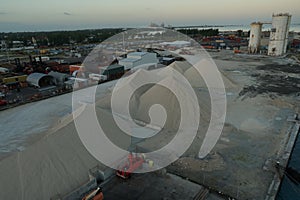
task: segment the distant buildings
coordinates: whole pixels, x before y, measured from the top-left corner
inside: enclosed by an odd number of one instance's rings
[[[126,58],[119,61],[119,65],[120,65],[124,66],[125,70],[129,70],[135,67],[140,66],[146,64],[157,64],[158,62],[158,60],[155,53],[143,52],[132,52],[134,53],[129,53]]]
[[[267,22],[255,22],[251,24],[250,37],[249,39],[248,52],[252,54],[257,53],[259,53],[261,49],[262,29],[263,24],[272,24],[272,28],[271,28],[269,41],[268,48],[268,55],[273,56],[280,56],[286,53],[289,39],[289,29],[291,21],[291,17],[292,16],[287,13],[283,14],[279,14],[273,15],[272,22],[273,23]]]
[[[1,40],[0,43],[0,49],[5,49],[7,45],[6,44],[5,40]]]
[[[23,41],[12,41],[12,47],[15,48],[19,48],[24,46],[24,45]]]
[[[124,66],[117,64],[113,64],[115,65],[110,65],[105,67],[101,67],[100,70],[100,74],[106,76],[108,80],[112,80],[120,78],[125,73]]]

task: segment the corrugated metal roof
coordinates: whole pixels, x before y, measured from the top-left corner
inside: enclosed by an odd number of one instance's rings
[[[129,53],[128,56],[143,56],[147,54],[149,52],[131,52],[133,53]]]
[[[40,80],[47,77],[48,78],[53,80],[53,77],[49,75],[41,73],[33,73],[29,75],[28,76],[26,80],[28,83],[37,87],[40,87],[39,82],[40,84]]]
[[[69,76],[70,78],[70,75],[62,73],[52,71],[47,74],[55,78],[56,80],[56,82],[64,82]]]
[[[106,67],[106,70],[109,70],[116,69],[124,67],[124,66],[117,64],[113,64],[115,65],[110,65]]]
[[[124,62],[135,62],[142,59],[138,58],[126,58],[119,61]]]

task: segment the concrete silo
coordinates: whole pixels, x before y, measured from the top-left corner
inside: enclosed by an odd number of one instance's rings
[[[275,56],[279,56],[284,54],[287,50],[289,31],[289,29],[291,21],[291,17],[292,16],[287,13],[285,14],[279,14],[273,15],[272,24],[272,28],[270,34],[270,40],[268,50],[268,55]]]
[[[251,53],[258,53],[260,47],[262,31],[262,26],[263,24],[259,22],[253,22],[251,25],[250,36],[248,48],[248,52]]]

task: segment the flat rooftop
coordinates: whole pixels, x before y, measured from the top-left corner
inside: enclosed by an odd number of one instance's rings
[[[134,52],[130,53],[127,55],[132,56],[143,56],[149,53],[147,52]]]

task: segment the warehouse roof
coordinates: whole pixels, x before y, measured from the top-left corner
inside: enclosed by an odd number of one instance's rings
[[[142,59],[138,58],[126,58],[119,61],[124,62],[135,62]]]
[[[70,75],[58,72],[52,71],[47,74],[55,78],[56,82],[56,83],[61,82],[65,82],[70,76]]]
[[[143,56],[147,54],[149,52],[133,52],[128,54],[130,56]]]
[[[104,70],[109,70],[116,69],[124,67],[124,66],[117,64],[113,64],[115,65],[104,66],[106,67],[100,67]]]
[[[26,81],[30,84],[37,87],[41,87],[49,85],[53,85],[54,81],[54,78],[51,76],[46,74],[40,73],[33,73],[31,74],[27,77]]]

